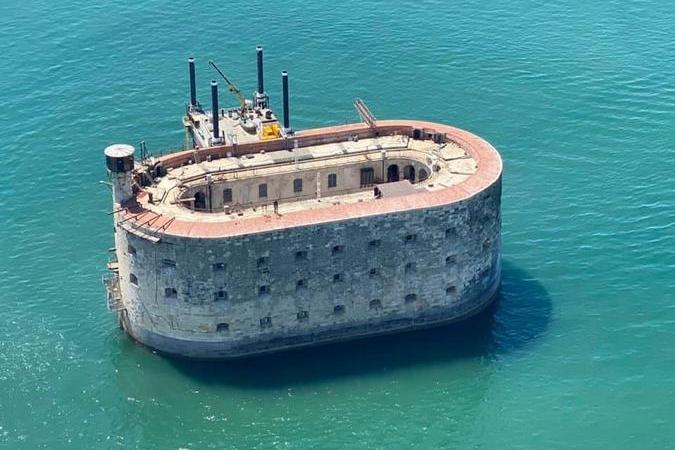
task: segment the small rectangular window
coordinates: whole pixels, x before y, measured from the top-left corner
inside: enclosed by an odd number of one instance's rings
[[[369,307],[372,311],[373,310],[381,309],[382,305],[381,304],[381,300],[379,299],[374,299],[369,302]]]
[[[328,188],[335,188],[337,185],[337,175],[335,174],[329,174],[328,177]]]
[[[381,244],[381,240],[379,239],[375,239],[370,241],[369,240],[368,246],[371,248],[376,248],[380,246]]]
[[[407,234],[404,239],[406,243],[411,243],[416,241],[417,237],[417,235],[415,234]]]
[[[214,300],[217,301],[224,301],[228,299],[228,295],[227,292],[221,289],[221,290],[216,291],[214,294]]]
[[[379,269],[377,268],[371,268],[369,271],[369,275],[372,279],[372,277],[376,277],[379,273]]]
[[[372,168],[362,168],[360,171],[360,183],[361,187],[368,187],[373,185],[375,181],[374,173],[374,169]]]
[[[457,289],[456,286],[452,285],[446,288],[446,295],[451,296],[456,294],[457,293]]]
[[[272,323],[271,317],[269,316],[267,316],[260,319],[260,327],[263,328],[267,328],[271,327]]]
[[[344,252],[344,245],[335,245],[332,249],[332,255],[335,255],[333,256],[340,254]]]
[[[136,286],[138,286],[138,280],[134,273],[130,273],[129,277],[130,283]]]
[[[302,192],[303,188],[302,178],[298,178],[293,180],[293,191],[296,193]]]
[[[334,307],[334,312],[337,316],[338,315],[344,314],[345,310],[345,306],[343,305],[337,305],[335,306]]]
[[[231,203],[232,201],[232,189],[228,188],[225,188],[223,192],[223,199],[224,203]]]
[[[416,271],[416,263],[414,262],[410,262],[406,264],[405,268],[405,272],[408,273],[412,273]]]
[[[455,264],[456,264],[456,259],[457,261],[456,255],[450,255],[445,258],[445,263],[447,266],[451,266]]]
[[[268,285],[263,285],[259,287],[259,296],[262,297],[269,295],[270,295],[271,291],[270,286]]]
[[[175,288],[169,287],[167,288],[165,288],[165,297],[176,297],[177,295],[177,291]]]
[[[229,330],[229,324],[227,323],[221,323],[217,324],[217,329],[216,327],[217,332],[222,333],[228,332]]]
[[[337,283],[345,281],[344,280],[344,274],[340,273],[336,274],[334,274],[333,279],[333,283]]]
[[[296,281],[296,290],[301,290],[307,288],[307,280],[305,279],[301,279]]]
[[[163,267],[172,268],[176,267],[176,262],[172,260],[168,259],[163,259],[162,262]]]
[[[135,247],[130,244],[128,246],[128,254],[130,255],[134,255],[136,254],[136,250]]]
[[[445,231],[445,237],[448,238],[452,238],[456,235],[456,231],[455,228],[447,228]]]
[[[258,194],[259,198],[266,198],[267,196],[267,184],[265,183],[258,185]]]
[[[296,251],[295,255],[295,259],[298,260],[306,260],[307,258],[307,251],[303,250],[299,251]]]
[[[308,319],[308,311],[304,310],[303,311],[299,311],[297,314],[297,320],[300,321],[304,321]]]
[[[261,257],[257,259],[257,267],[260,268],[268,266],[269,262],[269,257],[265,256],[266,257]]]
[[[219,262],[212,264],[213,271],[221,271],[225,270],[226,266],[225,263]]]

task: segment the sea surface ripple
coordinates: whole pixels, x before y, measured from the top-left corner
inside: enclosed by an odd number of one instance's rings
[[[0,187],[0,446],[13,449],[108,448],[167,449],[254,448],[668,448],[675,442],[675,188],[675,3],[653,0],[543,2],[535,0],[455,1],[231,2],[32,0],[4,0],[0,5],[0,109],[3,172]],[[267,84],[274,105],[279,107],[280,70],[290,70],[293,126],[299,129],[355,121],[352,100],[361,96],[378,118],[417,118],[454,124],[482,135],[501,151],[505,165],[503,203],[504,280],[500,302],[490,313],[459,326],[290,353],[239,363],[193,363],[166,359],[130,342],[105,308],[101,278],[112,242],[110,193],[104,185],[103,148],[110,143],[146,141],[153,152],[182,147],[183,133],[180,118],[187,95],[185,58],[197,57],[200,96],[206,104],[209,73],[206,61],[216,59],[247,94],[255,89],[254,45],[265,45]]]

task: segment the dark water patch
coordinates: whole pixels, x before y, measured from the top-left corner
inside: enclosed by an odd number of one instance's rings
[[[436,328],[382,336],[289,351],[239,360],[223,361],[198,361],[167,357],[175,368],[187,375],[203,383],[259,388],[276,388],[370,374],[411,367],[448,362],[464,358],[482,358],[493,359],[515,351],[525,350],[545,332],[551,319],[552,302],[545,288],[535,279],[513,264],[505,261],[503,265],[501,292],[495,302],[480,314],[465,321]]]

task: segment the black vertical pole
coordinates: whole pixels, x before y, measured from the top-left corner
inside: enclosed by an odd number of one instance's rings
[[[195,107],[197,106],[196,81],[195,62],[193,57],[188,58],[189,71],[190,93],[190,106]]]
[[[260,95],[264,93],[264,89],[263,66],[263,48],[260,46],[256,47],[257,59],[257,91]]]
[[[289,96],[288,75],[287,71],[282,71],[282,79],[283,101],[283,127],[286,131],[290,130],[289,104]]]
[[[214,139],[220,139],[219,126],[219,117],[218,94],[218,83],[214,80],[211,81],[212,105],[212,117],[213,135]]]

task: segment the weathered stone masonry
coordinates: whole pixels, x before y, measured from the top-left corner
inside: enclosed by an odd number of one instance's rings
[[[452,317],[451,311],[468,311],[481,307],[485,294],[499,278],[500,232],[500,182],[469,200],[444,207],[224,239],[196,239],[168,237],[157,243],[140,238],[120,227],[116,233],[121,254],[120,278],[123,295],[129,299],[128,317],[132,329],[145,329],[157,335],[190,341],[219,343],[223,355],[245,353],[251,348],[265,350],[265,341],[275,342],[302,336],[319,339],[324,333],[336,339],[349,337],[351,328],[365,327],[369,332],[386,331],[388,324],[407,319],[423,323],[425,318]],[[196,356],[200,354],[199,345],[191,345]],[[135,284],[129,280],[132,274],[137,278]],[[347,323],[350,328],[340,331]]]
[[[458,320],[483,309],[495,296],[500,283],[501,163],[496,152],[484,141],[458,129],[437,125],[456,134],[457,141],[476,159],[479,171],[457,187],[458,201],[447,201],[433,192],[402,197],[404,204],[373,200],[384,211],[363,209],[342,219],[314,220],[304,223],[224,233],[216,232],[171,232],[171,220],[160,240],[142,231],[144,217],[134,219],[131,207],[115,216],[115,235],[121,296],[124,306],[120,313],[121,323],[130,334],[143,343],[165,352],[198,357],[236,357],[293,347],[426,326]],[[477,143],[487,146],[483,156],[471,146]],[[348,209],[352,205],[340,205],[329,213]]]

